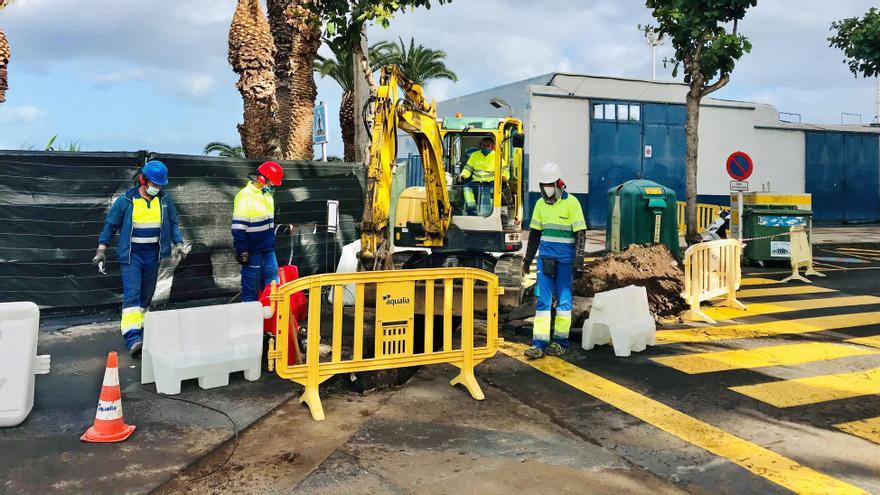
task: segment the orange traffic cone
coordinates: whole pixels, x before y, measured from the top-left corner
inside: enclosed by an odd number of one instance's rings
[[[125,440],[135,431],[135,426],[124,423],[117,365],[117,352],[109,352],[105,373],[96,413],[96,418],[94,423],[81,438],[82,441],[99,443],[120,442]]]

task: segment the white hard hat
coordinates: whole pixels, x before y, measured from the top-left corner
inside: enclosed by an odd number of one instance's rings
[[[561,174],[560,167],[556,164],[552,162],[547,162],[542,165],[539,170],[538,177],[540,184],[546,184],[555,183],[561,179]]]

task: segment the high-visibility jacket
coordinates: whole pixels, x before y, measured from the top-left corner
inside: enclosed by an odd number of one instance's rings
[[[235,196],[231,228],[235,250],[239,253],[244,252],[261,253],[275,250],[274,209],[274,200],[271,193],[265,191],[257,184],[250,182]]]
[[[461,174],[462,178],[467,179],[471,178],[473,182],[493,182],[495,166],[496,154],[494,150],[485,155],[479,150],[471,154]],[[502,176],[506,179],[509,179],[509,171],[505,168],[502,172]]]
[[[562,197],[553,204],[549,204],[542,198],[537,201],[531,220],[530,228],[542,231],[539,245],[538,258],[547,257],[556,259],[564,263],[572,263],[576,254],[575,233],[586,229],[586,225],[581,206],[577,199],[564,191]]]
[[[159,246],[159,258],[168,258],[171,254],[171,245],[184,243],[179,226],[179,218],[175,205],[170,196],[163,190],[151,200],[149,211],[146,211],[146,201],[140,195],[138,187],[133,187],[116,199],[105,219],[104,225],[99,237],[99,244],[109,246],[114,236],[118,232],[117,258],[121,264],[131,264],[132,245],[138,243],[135,237],[150,240],[156,236]],[[159,223],[158,228],[154,227],[157,221]]]

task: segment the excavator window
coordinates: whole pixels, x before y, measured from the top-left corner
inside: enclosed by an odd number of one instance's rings
[[[491,216],[493,205],[492,184],[479,181],[480,172],[475,170],[468,170],[467,177],[462,177],[472,153],[479,152],[482,142],[488,142],[494,151],[495,141],[493,135],[489,133],[451,133],[446,135],[446,171],[453,180],[449,185],[450,201],[453,206],[453,214],[461,216]]]

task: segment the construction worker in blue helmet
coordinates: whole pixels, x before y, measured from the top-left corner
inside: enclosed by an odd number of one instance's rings
[[[261,164],[249,178],[248,182],[237,194],[234,199],[231,229],[236,259],[241,266],[241,302],[257,301],[260,292],[266,284],[280,280],[278,273],[278,264],[275,251],[274,200],[271,188],[281,186],[283,175],[283,168],[276,162],[269,161]]]
[[[117,231],[119,236],[116,252],[122,279],[123,299],[121,321],[121,331],[132,358],[139,358],[142,351],[144,314],[149,307],[156,289],[160,260],[173,256],[180,263],[188,253],[190,248],[184,242],[180,231],[178,214],[172,199],[163,188],[168,184],[168,171],[164,162],[152,160],[146,163],[136,174],[134,186],[115,200],[107,215],[99,237],[97,251],[92,261],[105,274],[106,251]]]
[[[527,274],[537,252],[536,314],[534,319],[532,346],[525,351],[525,356],[532,359],[540,358],[546,355],[555,356],[563,355],[569,346],[569,334],[572,318],[572,285],[574,272],[583,273],[586,238],[586,225],[581,205],[575,197],[565,191],[565,185],[562,180],[559,166],[554,163],[546,163],[540,167],[538,174],[541,198],[537,201],[531,219],[526,255],[524,261],[523,272]],[[551,341],[551,310],[555,298],[556,310]]]

